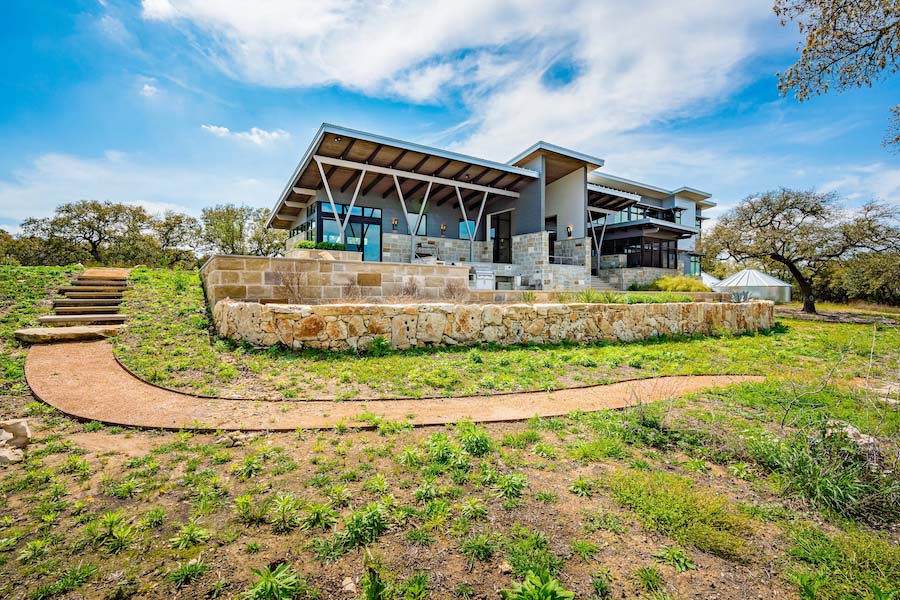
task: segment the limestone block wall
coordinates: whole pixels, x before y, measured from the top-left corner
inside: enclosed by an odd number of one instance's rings
[[[465,239],[450,238],[446,237],[416,236],[417,243],[434,243],[439,249],[440,260],[447,262],[469,262],[469,241]],[[410,263],[410,236],[405,234],[391,233],[382,233],[382,260],[385,262]],[[491,249],[488,243],[483,241],[475,241],[473,247],[473,262],[490,262],[492,257]]]
[[[214,306],[213,317],[220,336],[260,346],[283,345],[293,348],[315,348],[332,350],[367,349],[376,337],[387,339],[394,348],[485,343],[508,345],[528,343],[631,341],[666,335],[741,333],[774,327],[774,304],[766,301],[744,303],[600,304],[356,304],[302,305],[263,304],[222,300]]]
[[[681,271],[674,269],[668,269],[653,267],[633,267],[629,268],[608,268],[598,270],[597,275],[601,280],[611,284],[622,290],[627,290],[632,284],[647,285],[659,278],[665,276],[675,276],[681,274]]]
[[[244,301],[316,304],[344,299],[379,301],[408,294],[413,290],[422,297],[437,299],[447,298],[449,290],[468,289],[468,266],[401,264],[353,261],[218,255],[210,258],[201,268],[200,273],[209,305],[213,306],[224,298]]]

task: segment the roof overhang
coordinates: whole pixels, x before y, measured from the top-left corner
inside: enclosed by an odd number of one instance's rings
[[[585,168],[588,173],[603,166],[605,161],[603,159],[545,142],[539,141],[509,161],[509,164],[520,166],[528,163],[538,156],[543,156],[545,160],[545,179],[548,184],[581,168]]]
[[[267,227],[289,228],[303,209],[323,186],[323,171],[332,190],[355,189],[362,176],[359,188],[363,194],[377,193],[385,197],[397,193],[394,176],[402,180],[401,189],[405,197],[412,197],[429,182],[434,189],[431,196],[439,204],[456,198],[455,183],[459,187],[465,202],[484,192],[515,196],[528,182],[540,177],[536,171],[334,125],[323,123],[288,181],[267,221]],[[328,167],[320,171],[319,163]]]
[[[588,207],[610,213],[620,211],[639,202],[641,198],[640,195],[609,187],[591,183],[587,183],[588,199]]]
[[[608,186],[655,199],[663,199],[673,197],[681,197],[695,202],[702,207],[712,207],[717,204],[709,200],[711,194],[697,189],[683,186],[674,190],[670,190],[617,176],[606,173],[595,172],[589,175],[589,183]]]

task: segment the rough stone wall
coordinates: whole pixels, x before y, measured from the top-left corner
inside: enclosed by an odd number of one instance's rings
[[[343,299],[378,301],[407,294],[414,288],[423,297],[436,299],[447,298],[449,290],[468,289],[468,267],[441,265],[396,264],[372,262],[239,256],[214,256],[199,270],[210,306],[225,298],[247,301],[315,304]]]
[[[728,303],[689,303],[620,305],[588,304],[372,304],[286,305],[250,303],[224,300],[216,303],[213,315],[220,336],[260,346],[282,344],[289,347],[340,350],[368,348],[376,337],[383,337],[395,348],[444,345],[546,343],[566,341],[584,343],[605,340],[633,341],[664,335],[739,333],[774,327],[774,306],[772,302]]]

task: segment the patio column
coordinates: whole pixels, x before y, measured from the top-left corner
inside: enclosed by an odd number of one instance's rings
[[[463,219],[466,224],[467,233],[469,240],[469,261],[473,262],[474,239],[481,221],[488,193],[487,191],[485,192],[480,206],[478,215],[475,223],[474,230],[470,227],[466,212],[464,203],[462,199],[459,187],[454,186],[455,191],[457,196]]]

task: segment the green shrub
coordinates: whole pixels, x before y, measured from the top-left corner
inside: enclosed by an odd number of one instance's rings
[[[271,569],[268,565],[262,569],[252,569],[252,573],[256,576],[257,580],[255,584],[243,594],[242,598],[246,600],[291,600],[299,597],[312,595],[312,591],[305,579],[296,573],[288,563],[282,563]]]
[[[664,276],[657,279],[647,286],[635,285],[629,289],[640,290],[674,292],[707,292],[711,291],[700,279],[681,274],[673,276]]]
[[[294,246],[294,248],[301,249],[314,249],[316,246],[316,242],[309,240],[304,240],[297,242]]]
[[[816,508],[860,521],[875,523],[892,523],[900,519],[900,479],[888,469],[871,469],[859,449],[843,434],[826,435],[822,433],[812,438],[801,432],[787,439],[780,439],[773,436],[756,436],[747,440],[746,449],[750,457],[768,471],[781,474],[786,492],[805,498]]]
[[[546,536],[541,532],[531,531],[523,527],[515,527],[507,544],[507,558],[514,574],[520,577],[524,577],[530,572],[544,572],[555,575],[559,572],[564,560],[553,552]]]
[[[346,245],[342,243],[330,242],[317,242],[315,245],[315,249],[324,250],[344,251],[346,249]]]
[[[641,587],[648,592],[656,592],[662,590],[664,583],[661,573],[654,567],[650,566],[646,566],[638,569],[635,573],[635,578]]]
[[[566,590],[561,586],[560,582],[545,571],[528,571],[522,583],[514,584],[511,589],[506,589],[499,591],[503,600],[572,600],[576,597],[574,593]]]
[[[209,567],[199,559],[195,559],[183,564],[179,564],[177,568],[170,572],[166,577],[167,580],[173,583],[179,588],[194,581],[208,571]]]

